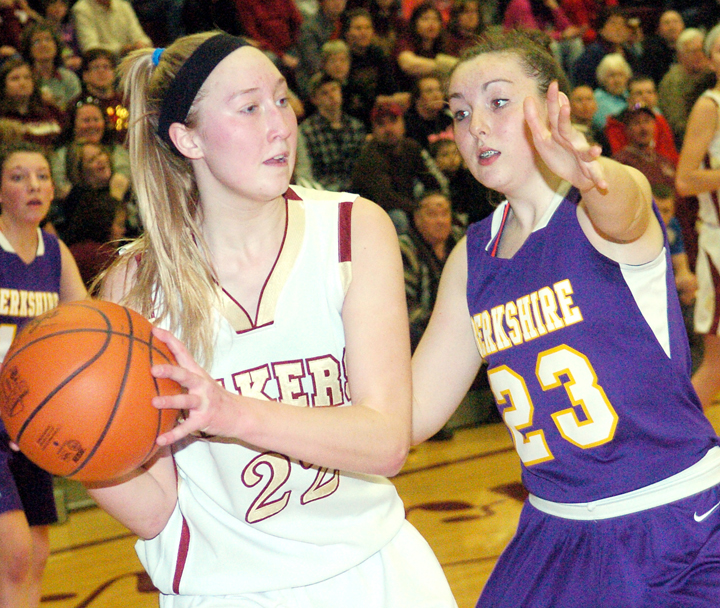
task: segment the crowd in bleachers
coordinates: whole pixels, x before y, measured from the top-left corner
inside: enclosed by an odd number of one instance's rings
[[[248,38],[271,57],[291,85],[292,103],[300,122],[296,182],[324,189],[354,191],[377,202],[391,214],[399,233],[415,235],[417,244],[435,238],[417,231],[414,219],[426,195],[442,194],[452,209],[452,223],[440,235],[442,239],[489,214],[496,194],[480,186],[464,167],[452,139],[452,119],[442,96],[445,79],[461,55],[486,28],[519,28],[535,30],[564,68],[575,124],[607,154],[639,167],[654,182],[660,181],[674,188],[674,175],[690,110],[702,91],[713,86],[714,73],[702,48],[704,34],[720,19],[720,4],[716,0],[648,2],[628,0],[253,0],[57,0],[0,0],[0,137],[5,142],[24,138],[44,145],[50,151],[57,198],[46,226],[86,253],[94,249],[72,241],[78,239],[103,241],[119,216],[125,219],[124,233],[130,237],[143,230],[135,213],[127,153],[123,145],[128,116],[118,85],[117,66],[123,56],[137,47],[164,46],[182,34],[218,28]],[[692,268],[696,242],[693,198],[677,197],[677,214]],[[430,243],[432,273],[438,273],[450,247]],[[639,143],[635,123],[645,118],[651,133],[644,144]],[[79,224],[103,225],[95,236]],[[432,305],[433,294],[421,300]],[[411,317],[427,318],[411,310]]]

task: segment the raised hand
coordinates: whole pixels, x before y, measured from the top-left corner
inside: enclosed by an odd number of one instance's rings
[[[536,99],[529,97],[524,100],[525,117],[531,131],[535,147],[549,169],[584,192],[596,187],[600,190],[607,189],[604,172],[597,160],[601,153],[601,147],[597,145],[590,145],[584,136],[572,126],[570,116],[570,105],[567,96],[559,90],[557,82],[552,82],[549,86],[546,99],[547,111],[547,121],[542,120]]]

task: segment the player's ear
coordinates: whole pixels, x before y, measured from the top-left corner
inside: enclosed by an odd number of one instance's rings
[[[195,160],[202,157],[202,151],[195,137],[195,130],[189,128],[185,125],[179,122],[175,122],[170,125],[168,131],[169,137],[179,152],[188,159]]]

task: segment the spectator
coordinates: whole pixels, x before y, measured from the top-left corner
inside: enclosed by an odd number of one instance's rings
[[[435,76],[425,76],[416,80],[411,91],[411,102],[410,107],[405,114],[405,121],[406,135],[415,140],[425,149],[429,148],[430,136],[437,136],[445,132],[452,133],[452,117],[447,109],[440,80]]]
[[[443,76],[448,74],[452,68],[457,62],[457,58],[446,53],[444,38],[443,23],[440,11],[430,2],[425,2],[415,7],[410,18],[406,32],[398,41],[396,48],[396,60],[399,71],[399,88],[404,91],[409,91],[412,86],[412,81],[420,76],[431,75]]]
[[[466,226],[479,221],[491,214],[495,206],[501,202],[499,193],[489,189],[477,181],[467,168],[453,139],[441,136],[430,143],[430,153],[436,164],[448,183],[448,190],[457,223]]]
[[[120,199],[124,197],[129,187],[130,179],[129,159],[127,150],[121,145],[112,142],[108,134],[107,127],[102,110],[98,104],[91,100],[90,102],[81,101],[73,108],[67,129],[63,134],[62,144],[57,147],[51,158],[51,166],[56,187],[56,197],[62,199],[66,197],[72,186],[72,182],[68,164],[69,160],[68,149],[71,144],[79,144],[90,143],[99,145],[106,144],[111,148],[111,158],[113,190]]]
[[[164,47],[170,44],[176,38],[182,34],[182,14],[185,0],[130,0],[139,22],[144,31],[152,41],[154,47]]]
[[[82,98],[86,101],[96,102],[104,113],[107,129],[115,143],[123,144],[127,130],[128,111],[124,104],[122,92],[116,86],[117,57],[106,49],[96,48],[85,52],[82,57],[81,75],[83,87]]]
[[[127,214],[125,207],[107,192],[87,190],[82,192],[78,205],[82,210],[82,214],[76,216],[66,229],[65,240],[77,264],[84,283],[88,289],[100,273],[110,265],[117,255],[117,246],[126,233],[125,223]]]
[[[371,15],[375,31],[374,42],[383,49],[389,57],[394,57],[397,40],[405,29],[406,23],[402,16],[401,6],[399,0],[370,0],[367,8]]]
[[[10,119],[21,125],[24,140],[41,145],[48,150],[54,145],[62,130],[64,122],[64,117],[56,106],[44,102],[34,79],[30,65],[19,57],[12,57],[4,61],[0,66],[0,118]]]
[[[311,100],[318,111],[302,122],[299,127],[298,139],[304,140],[298,147],[298,157],[306,150],[309,162],[298,158],[298,167],[309,166],[312,174],[304,174],[296,169],[296,177],[301,185],[304,181],[317,184],[323,189],[341,192],[350,188],[352,170],[355,160],[359,157],[366,135],[365,127],[362,122],[344,113],[342,107],[343,101],[341,84],[325,73],[319,72],[310,81]]]
[[[660,16],[656,32],[647,38],[643,45],[639,66],[640,71],[653,79],[656,85],[659,85],[662,79],[676,59],[676,45],[679,36],[685,28],[681,15],[676,10],[666,10]]]
[[[0,0],[0,60],[11,56],[19,52],[22,32],[25,27],[34,21],[39,21],[40,17],[36,12],[31,9],[25,0]]]
[[[593,118],[593,123],[596,129],[604,129],[608,116],[617,115],[627,107],[628,83],[632,73],[631,67],[620,53],[611,53],[604,56],[598,65],[596,73],[598,82],[600,86],[594,90],[594,93],[598,108]]]
[[[660,112],[658,105],[658,97],[654,81],[648,76],[638,75],[631,78],[628,85],[628,106],[643,105],[652,109],[655,114],[656,129],[654,139],[655,148],[659,154],[663,155],[676,165],[678,160],[678,152],[674,142],[673,132],[668,122]],[[625,131],[625,124],[613,116],[609,116],[606,123],[605,134],[609,143],[611,154],[617,152],[625,146],[628,140]]]
[[[50,26],[54,29],[62,42],[61,51],[64,66],[72,71],[76,72],[80,69],[81,61],[81,53],[74,26],[70,17],[69,5],[68,0],[43,0],[44,14],[45,19]]]
[[[592,43],[597,39],[597,33],[596,28],[600,11],[606,8],[613,8],[618,6],[618,0],[560,0],[560,5],[568,18],[574,25],[580,29],[582,40],[585,45]]]
[[[688,307],[694,302],[697,289],[697,278],[690,268],[687,253],[685,252],[681,228],[675,214],[675,193],[674,188],[662,183],[651,184],[654,199],[666,228],[676,285],[681,303],[684,307]],[[689,335],[693,333],[692,327],[690,327]]]
[[[684,21],[688,27],[699,28],[705,28],[720,21],[720,3],[716,0],[670,0],[666,2],[670,7],[680,12]]]
[[[415,141],[405,136],[405,128],[403,116],[403,108],[395,102],[381,102],[374,107],[371,115],[372,133],[373,137],[364,144],[362,151],[353,168],[351,190],[365,197],[369,196],[389,213],[399,233],[406,231],[409,224],[409,219],[414,210],[414,200],[422,196],[425,191],[440,189],[440,183],[434,173],[438,171],[434,161],[429,165],[423,155],[421,146]]]
[[[688,119],[699,83],[703,81],[711,72],[708,58],[703,51],[704,34],[701,30],[693,28],[686,28],[679,36],[677,42],[677,63],[672,65],[661,81],[658,89],[660,109],[672,128],[677,146],[682,144]]]
[[[400,246],[403,259],[405,286],[410,325],[411,349],[415,350],[429,321],[436,298],[443,266],[449,254],[463,235],[463,230],[453,224],[451,201],[440,192],[428,192],[414,207],[411,223],[407,233],[399,235]]]
[[[126,0],[78,0],[71,8],[72,17],[81,51],[84,53],[91,48],[104,48],[117,55],[122,56],[135,49],[152,46],[152,42],[143,29],[131,4]]]
[[[575,86],[582,84],[589,84],[593,89],[597,89],[599,85],[596,74],[597,67],[604,56],[611,53],[621,54],[632,68],[637,64],[638,58],[634,50],[629,46],[630,32],[626,17],[620,9],[611,7],[603,7],[598,14],[598,36],[596,40],[586,46],[582,54],[578,58],[570,75],[571,82]]]
[[[351,56],[349,48],[345,40],[330,40],[323,45],[321,53],[321,70],[332,78],[340,82],[344,89],[347,85],[350,72],[351,62]]]
[[[374,32],[371,15],[366,9],[358,8],[347,12],[343,19],[342,35],[347,44],[351,54],[350,71],[346,84],[344,95],[346,112],[362,121],[370,130],[370,113],[377,99],[388,100],[396,95],[398,91],[392,61],[378,45],[373,42]],[[402,101],[399,97],[394,101]]]
[[[654,143],[654,136],[656,128],[654,111],[649,107],[641,104],[636,104],[628,108],[617,118],[624,123],[628,141],[627,145],[613,155],[614,159],[624,164],[634,167],[644,174],[651,185],[661,183],[673,188],[675,180],[675,165],[667,158],[657,152]]]
[[[551,47],[553,54],[567,73],[571,73],[574,63],[582,53],[584,48],[581,37],[582,29],[572,23],[556,0],[511,0],[506,8],[503,20],[503,26],[506,30],[515,29],[538,30],[546,33],[552,38]]]
[[[450,12],[446,35],[445,49],[448,54],[457,57],[461,55],[463,51],[474,45],[478,36],[482,34],[486,26],[480,7],[479,0],[454,0]]]
[[[578,85],[573,88],[569,96],[572,125],[585,136],[589,143],[593,144],[597,144],[601,146],[605,155],[611,155],[611,150],[606,138],[604,129],[598,129],[593,123],[593,117],[597,111],[598,105],[592,88],[588,85]]]
[[[76,74],[63,66],[62,53],[62,42],[54,28],[49,23],[37,23],[26,28],[22,34],[20,51],[26,61],[31,65],[37,85],[46,101],[54,104],[62,111],[66,111],[69,105],[77,100],[81,92],[81,85],[80,80]]]
[[[310,78],[321,69],[322,53],[322,48],[324,44],[339,35],[341,27],[340,17],[345,9],[346,0],[321,0],[318,12],[313,16],[305,19],[300,27],[296,50],[298,61],[296,72],[296,81],[298,90],[304,98],[310,94],[308,88]]]

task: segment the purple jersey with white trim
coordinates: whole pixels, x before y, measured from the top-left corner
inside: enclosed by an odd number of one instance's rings
[[[671,268],[666,238],[665,249],[655,260],[639,267],[620,264],[599,253],[585,236],[576,217],[579,193],[573,187],[565,197],[559,194],[545,218],[510,260],[489,255],[503,208],[489,218],[471,226],[467,235],[468,278],[467,299],[478,349],[487,362],[490,385],[522,461],[524,486],[534,495],[557,502],[587,502],[632,491],[673,475],[697,462],[719,440],[703,412],[690,381],[690,353]]]
[[[17,254],[4,236],[0,232],[0,360],[3,359],[16,333],[31,319],[57,306],[59,299],[62,266],[60,249],[57,237],[39,229],[40,238],[36,257],[30,264],[26,264]]]

